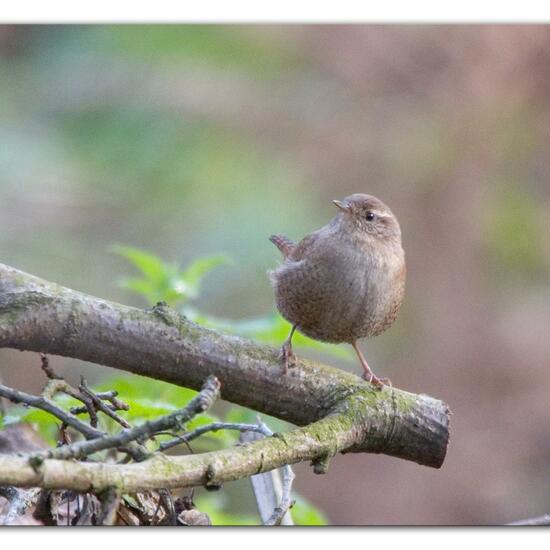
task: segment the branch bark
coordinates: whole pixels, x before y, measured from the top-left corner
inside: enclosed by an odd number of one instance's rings
[[[338,452],[361,452],[382,453],[437,468],[443,464],[449,436],[449,409],[445,403],[425,395],[416,395],[393,388],[378,390],[355,375],[302,359],[285,376],[276,350],[237,337],[224,335],[197,325],[161,304],[150,310],[142,310],[107,301],[66,288],[0,264],[0,346],[77,358],[199,390],[208,375],[215,375],[221,382],[221,398],[305,427],[240,448],[185,457],[158,456],[141,464],[103,465],[46,460],[38,473],[20,458],[0,456],[0,484],[35,486],[78,489],[118,487],[122,480],[130,490],[164,487],[184,487],[200,484],[219,483],[304,460],[325,462]]]

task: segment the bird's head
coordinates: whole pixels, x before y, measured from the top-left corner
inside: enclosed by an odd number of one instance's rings
[[[340,211],[335,218],[336,223],[340,224],[346,231],[358,231],[362,236],[383,240],[401,240],[401,231],[397,219],[389,208],[381,201],[373,196],[365,194],[353,194],[340,201],[335,199],[333,202]]]

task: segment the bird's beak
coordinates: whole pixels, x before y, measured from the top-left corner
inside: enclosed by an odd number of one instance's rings
[[[350,210],[350,205],[349,203],[337,200],[333,200],[332,202],[341,210],[345,212],[349,212]]]

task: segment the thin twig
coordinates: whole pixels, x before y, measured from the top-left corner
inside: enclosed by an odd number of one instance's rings
[[[19,403],[43,410],[51,414],[66,424],[84,435],[88,439],[103,437],[105,433],[80,421],[79,419],[61,409],[48,399],[42,396],[38,396],[32,395],[0,384],[0,395],[15,403]]]
[[[175,438],[171,440],[164,442],[159,445],[159,451],[163,451],[183,443],[185,444],[208,432],[216,432],[220,430],[234,430],[242,432],[257,432],[267,436],[265,429],[270,430],[256,424],[234,423],[220,422],[216,422],[203,426],[199,427],[192,431],[184,434],[180,436],[175,434]],[[272,436],[272,431],[268,434]]]
[[[48,357],[43,353],[40,354],[41,362],[41,367],[44,372],[48,378],[49,379],[61,379],[61,377],[56,374],[50,366]]]
[[[135,441],[141,442],[161,431],[177,428],[181,429],[183,425],[195,416],[209,408],[219,396],[220,382],[213,376],[209,376],[198,395],[193,398],[187,406],[173,413],[133,428],[125,429],[114,435],[106,435],[92,440],[82,441],[37,453],[31,456],[32,461],[50,458],[62,459],[75,458],[82,458],[102,450],[112,448],[122,448]]]
[[[98,399],[109,402],[108,404],[104,404],[108,407],[113,411],[123,410],[128,411],[130,406],[119,399],[118,398],[118,392],[114,390],[106,392],[94,392],[94,394]],[[89,412],[88,407],[84,406],[78,407],[72,407],[70,410],[71,414],[77,415],[84,414]]]
[[[64,380],[60,378],[51,378],[42,391],[42,396],[49,401],[52,401],[57,393],[64,393],[82,402],[83,403],[90,418],[90,423],[92,427],[96,428],[98,424],[98,420],[95,408],[91,399],[85,395],[83,395]]]
[[[273,432],[258,417],[258,424],[233,423],[219,422],[200,427],[181,436],[176,436],[176,438],[163,443],[158,448],[163,451],[182,443],[186,443],[208,432],[215,432],[221,430],[236,430],[242,432],[255,432],[267,437],[273,436]],[[291,490],[293,481],[295,476],[289,464],[282,468],[283,476],[282,482],[283,486],[280,504],[276,507],[272,515],[266,520],[265,525],[280,525],[283,518],[293,504],[291,497]]]
[[[109,401],[112,405],[114,410],[121,410],[128,411],[130,408],[128,404],[118,399],[118,392],[114,390],[107,392],[101,392],[94,394],[100,399]]]
[[[165,435],[169,435],[173,437],[173,439],[165,443],[172,443],[167,447],[162,449],[162,442],[159,446],[158,450],[161,451],[166,450],[166,448],[170,448],[177,445],[181,443],[185,445],[190,453],[194,455],[194,451],[188,441],[185,440],[184,437],[177,434],[173,432],[160,432],[156,434],[156,436]]]
[[[96,404],[100,402],[99,410],[105,413],[106,405],[86,386],[82,387],[86,392],[80,392],[71,387],[66,381],[56,376],[47,363],[48,377],[49,379],[40,396],[32,395],[0,384],[0,396],[4,397],[15,403],[20,403],[43,410],[53,415],[61,421],[61,431],[63,435],[67,426],[71,427],[82,434],[89,441],[103,439],[109,436],[96,428],[98,421],[96,411]],[[90,415],[91,426],[81,421],[74,414],[69,414],[54,403],[52,398],[58,393],[65,393],[84,403],[86,412]],[[109,447],[118,448],[127,453],[135,460],[139,461],[145,459],[149,454],[144,447],[135,443],[131,439],[125,442],[121,438],[121,443]],[[36,465],[51,452],[56,456],[59,449],[71,449],[85,442],[81,441],[70,443],[66,443],[57,449],[52,449],[31,455],[31,461]],[[113,407],[128,407],[124,403],[116,398],[116,392],[107,392],[106,398],[114,403]],[[110,417],[117,416],[116,413],[111,412]],[[125,431],[132,427],[125,421],[128,427]],[[58,452],[61,456],[63,451]],[[65,458],[73,457],[70,455]]]
[[[176,516],[174,504],[170,491],[166,489],[159,489],[159,503],[162,503],[166,513],[166,519],[165,523],[169,525],[176,525]]]
[[[274,509],[272,514],[266,519],[264,519],[264,525],[281,525],[281,523],[292,525],[292,518],[286,514],[294,503],[291,497],[292,485],[295,475],[290,465],[286,464],[281,468],[282,474],[282,485],[280,499],[278,505]],[[255,489],[256,498],[258,495],[254,482],[254,478],[265,475],[271,476],[269,479],[270,482],[269,487],[273,494],[271,501],[276,500],[279,492],[274,483],[276,478],[280,482],[279,471],[275,470],[274,471],[256,476],[252,476],[253,485]],[[258,427],[261,428],[264,436],[274,435],[258,415]]]
[[[46,399],[52,401],[56,393],[64,393],[84,403],[85,410],[90,416],[90,422],[93,428],[97,427],[98,421],[92,402],[88,397],[83,396],[60,376],[56,374],[52,367],[50,365],[48,357],[43,353],[41,353],[41,368],[48,378],[48,382],[42,392],[42,396]],[[71,414],[76,414],[71,411]]]
[[[92,427],[97,427],[98,421],[96,412],[99,410],[126,428],[132,427],[127,421],[116,414],[115,410],[129,410],[129,406],[117,398],[118,393],[114,391],[99,393],[94,393],[88,386],[83,376],[81,379],[81,385],[77,391],[60,376],[56,374],[50,365],[48,357],[44,354],[41,354],[41,368],[45,373],[49,380],[42,393],[43,397],[52,400],[56,393],[62,392],[84,403],[84,407],[74,407],[70,409],[71,414],[75,415],[85,413],[89,414]],[[110,401],[111,405],[104,404],[102,400]]]
[[[94,525],[94,518],[98,516],[100,512],[100,503],[99,498],[94,495],[89,493],[84,494],[77,494],[76,503],[77,509],[75,519],[76,521],[73,520],[73,525],[81,526],[82,525]]]
[[[97,395],[93,393],[87,385],[86,380],[82,376],[81,383],[79,389],[81,393],[90,399],[95,407],[121,425],[126,428],[131,428],[131,426],[125,419],[121,417],[109,406],[102,401]]]
[[[273,525],[280,525],[285,515],[293,505],[294,503],[291,497],[292,484],[295,478],[295,475],[290,465],[287,465],[282,468],[282,494],[279,506],[275,508],[273,513],[269,519],[263,524],[268,526]]]
[[[96,523],[98,525],[114,525],[119,507],[121,502],[121,496],[120,491],[113,487],[110,487],[99,496],[102,504],[102,507]]]
[[[159,495],[159,496],[156,508],[155,509],[153,516],[151,520],[151,525],[157,525],[156,520],[157,517],[161,509],[161,506],[162,502],[160,494]]]

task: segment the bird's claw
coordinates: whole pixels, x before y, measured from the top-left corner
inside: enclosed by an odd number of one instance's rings
[[[390,379],[385,377],[379,379],[374,373],[370,373],[364,372],[362,376],[363,379],[377,387],[380,391],[384,386],[392,387],[392,383]]]
[[[292,348],[289,343],[285,343],[282,347],[279,357],[281,361],[282,359],[284,373],[286,374],[289,368],[295,366],[296,362],[296,356],[292,350]]]

